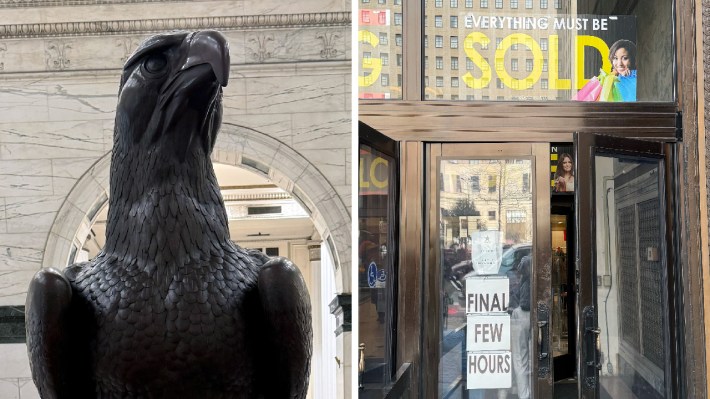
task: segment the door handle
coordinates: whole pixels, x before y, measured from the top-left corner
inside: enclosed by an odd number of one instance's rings
[[[538,302],[537,310],[538,342],[538,378],[546,378],[550,372],[549,339],[550,339],[549,330],[549,307],[544,302]]]

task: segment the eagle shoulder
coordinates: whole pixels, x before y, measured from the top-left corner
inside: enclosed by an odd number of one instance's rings
[[[266,397],[305,398],[307,391],[312,349],[312,327],[310,298],[303,278],[298,268],[288,259],[281,257],[272,257],[261,266],[258,276],[258,291],[264,317],[264,336],[270,349],[269,378],[264,384]]]
[[[31,371],[36,385],[42,398],[79,398],[86,397],[88,377],[80,371],[86,366],[83,351],[75,346],[72,328],[75,313],[73,309],[73,293],[71,284],[64,272],[54,268],[45,268],[36,273],[30,282],[26,302],[26,323],[27,345]]]

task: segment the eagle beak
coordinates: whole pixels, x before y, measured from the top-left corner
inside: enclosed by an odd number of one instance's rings
[[[179,71],[184,71],[192,67],[203,64],[209,64],[211,67],[218,82],[223,86],[227,86],[229,74],[230,63],[229,46],[227,40],[221,33],[214,31],[201,31],[191,34],[188,38],[189,44],[189,48],[186,60]]]

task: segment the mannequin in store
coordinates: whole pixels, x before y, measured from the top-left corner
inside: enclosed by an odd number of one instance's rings
[[[554,192],[573,192],[575,183],[574,170],[574,163],[571,155],[564,153],[559,156],[557,168],[554,177]]]

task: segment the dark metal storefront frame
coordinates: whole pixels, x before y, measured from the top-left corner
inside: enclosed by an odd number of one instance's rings
[[[676,302],[683,305],[678,314],[677,336],[680,390],[686,397],[707,398],[706,385],[707,371],[706,364],[703,304],[700,217],[700,199],[697,190],[685,189],[699,186],[697,170],[704,165],[704,160],[698,160],[698,56],[696,52],[696,26],[699,22],[700,10],[696,10],[696,2],[675,0],[674,7],[675,64],[676,101],[672,103],[633,103],[617,104],[560,102],[556,103],[422,101],[423,26],[404,23],[403,30],[405,60],[403,74],[403,101],[361,100],[359,104],[359,119],[383,134],[400,142],[400,258],[398,304],[421,304],[398,308],[396,366],[411,362],[412,381],[411,391],[426,395],[426,376],[435,371],[427,369],[427,358],[434,350],[427,342],[426,336],[429,332],[420,327],[426,324],[424,274],[430,270],[425,256],[427,211],[424,192],[427,188],[424,178],[427,165],[426,152],[427,143],[464,142],[522,142],[545,143],[572,142],[573,132],[611,134],[623,137],[665,142],[670,145],[674,161],[672,165],[675,197],[674,218],[678,222],[674,232],[675,270],[678,282]],[[403,7],[408,20],[422,20],[422,2],[404,0]]]

